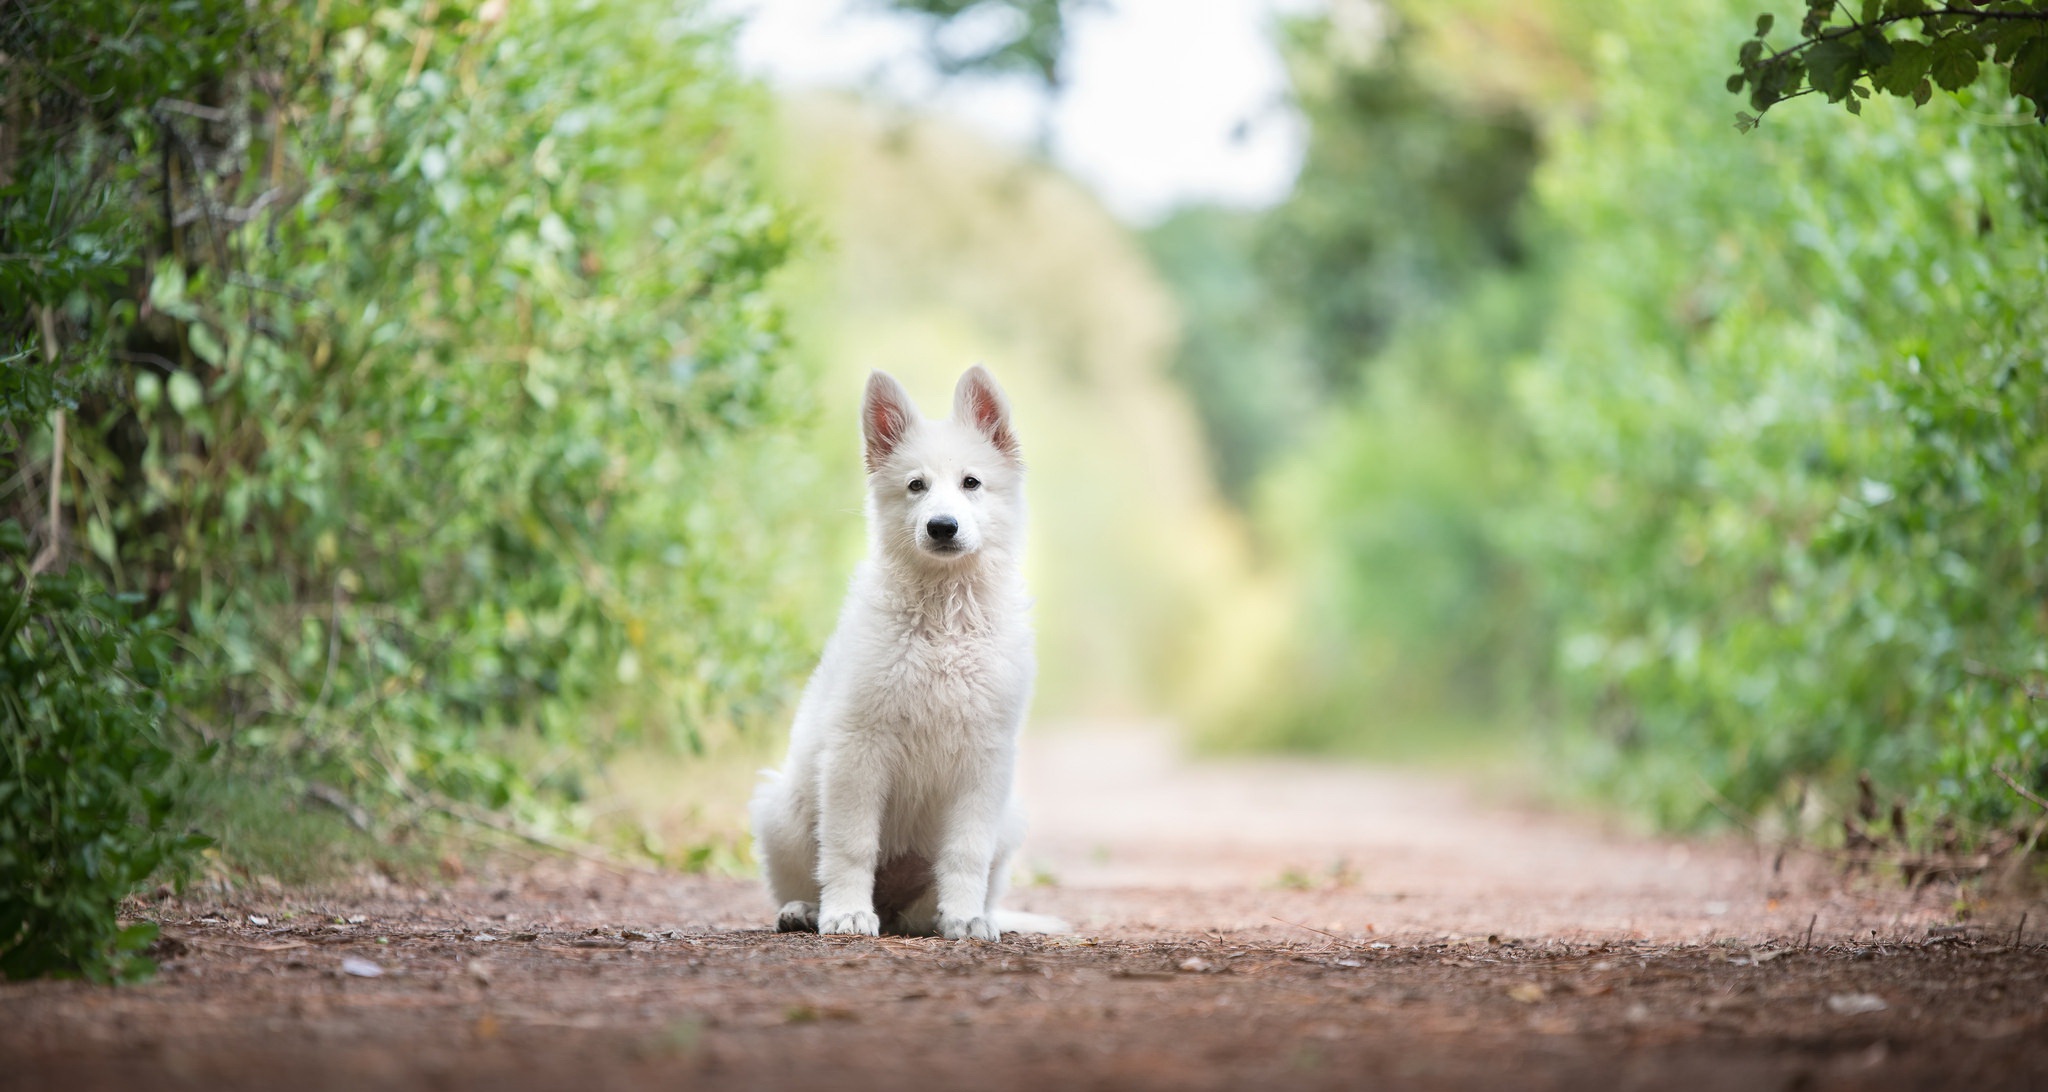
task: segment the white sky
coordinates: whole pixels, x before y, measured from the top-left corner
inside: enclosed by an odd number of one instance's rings
[[[1270,204],[1285,196],[1300,165],[1303,126],[1285,103],[1285,76],[1268,31],[1274,11],[1309,7],[1313,0],[1109,0],[1104,8],[1085,9],[1071,30],[1065,72],[1068,84],[1051,119],[1051,158],[1090,187],[1124,220],[1151,223],[1179,204],[1202,201],[1251,206]],[[1025,81],[940,80],[924,62],[921,24],[881,12],[865,0],[727,0],[722,6],[744,17],[738,53],[742,67],[776,86],[862,88],[955,116],[984,134],[1019,147],[1029,146],[1039,133],[1043,99]]]

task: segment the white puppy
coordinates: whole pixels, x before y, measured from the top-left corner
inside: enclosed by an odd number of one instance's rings
[[[879,371],[869,376],[862,407],[870,552],[854,576],[840,619],[798,706],[784,769],[765,772],[751,805],[756,847],[784,931],[877,935],[882,931],[995,941],[1002,931],[1058,932],[1056,920],[995,910],[1023,826],[1012,795],[1017,742],[1035,674],[1033,641],[1019,559],[1024,529],[1023,467],[1006,397],[987,371],[977,364],[958,380],[951,419],[924,420],[898,381]]]

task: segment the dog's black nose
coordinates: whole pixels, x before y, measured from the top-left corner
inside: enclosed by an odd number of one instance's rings
[[[957,520],[948,516],[939,516],[929,519],[926,525],[926,531],[933,540],[941,542],[949,542],[956,536],[959,526]]]

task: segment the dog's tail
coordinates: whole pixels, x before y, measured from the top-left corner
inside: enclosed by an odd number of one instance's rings
[[[1063,920],[1052,916],[1016,910],[998,909],[993,912],[993,922],[1000,933],[1042,934],[1047,935],[1067,934],[1073,931],[1071,926]]]

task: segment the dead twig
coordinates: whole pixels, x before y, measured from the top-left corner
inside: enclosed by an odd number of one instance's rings
[[[373,826],[369,813],[344,793],[332,786],[316,781],[307,783],[306,794],[308,798],[334,809],[347,818],[351,825],[364,832],[372,832]]]
[[[48,489],[47,540],[30,566],[28,576],[31,581],[52,565],[59,557],[61,542],[61,491],[65,458],[67,414],[61,407],[53,414],[53,438]],[[49,306],[39,307],[39,318],[46,361],[54,370],[58,357],[55,326]]]
[[[2017,795],[2048,812],[2048,801],[2036,793],[2023,786],[2002,768],[1994,767],[1994,773],[2010,787]]]
[[[662,874],[660,870],[634,862],[618,859],[589,844],[548,835],[451,800],[413,793],[416,804],[461,822],[470,823],[553,851],[567,854],[607,868],[642,875],[657,876]]]
[[[1350,938],[1300,923],[1269,915],[1274,921],[1337,940],[1349,943]]]

